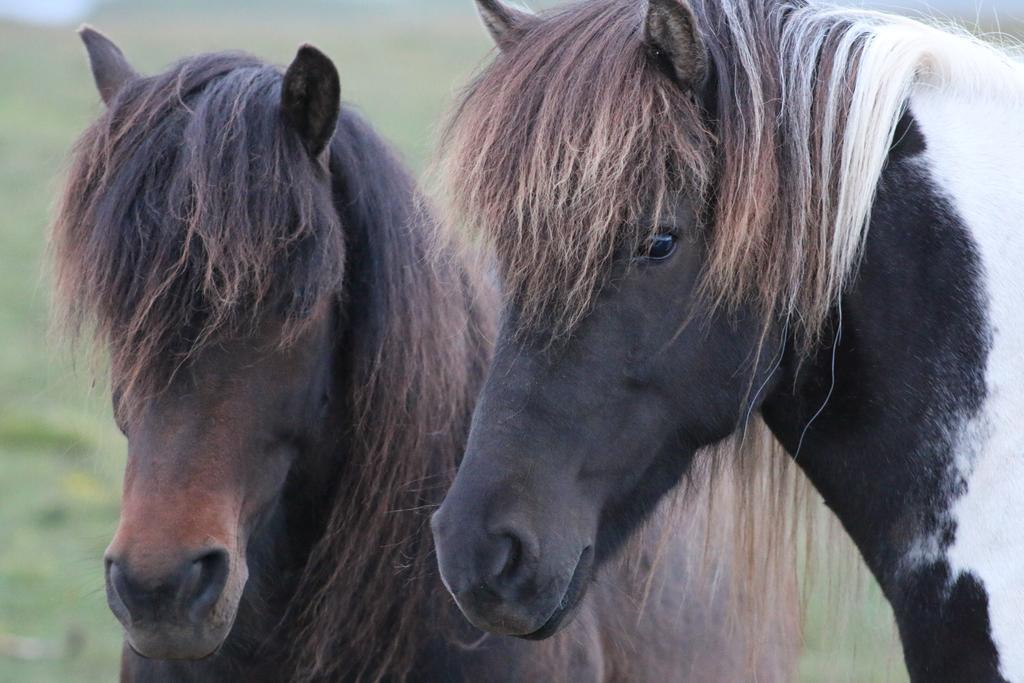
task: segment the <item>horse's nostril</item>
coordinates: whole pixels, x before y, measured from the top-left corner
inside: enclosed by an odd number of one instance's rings
[[[119,563],[113,560],[106,559],[106,570],[108,597],[108,601],[113,612],[122,622],[130,622],[136,618],[138,611],[136,596],[138,592],[129,580],[128,576]]]
[[[504,525],[492,533],[489,552],[491,557],[491,571],[486,574],[486,583],[500,593],[521,588],[528,582],[537,559],[537,545],[528,531],[518,526]]]
[[[504,556],[504,560],[495,576],[498,581],[506,581],[513,580],[522,564],[523,556],[523,546],[518,536],[508,533],[506,533],[501,536],[499,541],[502,545],[502,550],[497,553],[498,557]]]
[[[193,560],[188,570],[182,595],[190,617],[194,621],[199,621],[216,603],[220,597],[226,584],[229,572],[229,556],[225,549],[216,549],[203,553]]]
[[[226,585],[229,571],[229,556],[226,550],[217,549],[204,552],[180,564],[173,571],[141,572],[122,560],[108,559],[106,563],[108,598],[112,611],[126,626],[133,623],[185,619],[194,623],[200,623],[218,601]]]

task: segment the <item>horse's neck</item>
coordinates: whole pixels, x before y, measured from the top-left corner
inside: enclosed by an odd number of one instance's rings
[[[969,105],[935,92],[922,92],[911,99],[908,129],[896,146],[879,189],[861,269],[833,319],[842,336],[834,352],[831,343],[778,384],[780,393],[765,402],[764,416],[836,513],[861,550],[894,607],[911,675],[918,681],[1024,681],[1024,441],[1024,300],[1024,192],[1024,119],[1008,105]]]
[[[969,233],[978,255],[989,351],[984,368],[984,401],[976,417],[966,425],[957,465],[965,486],[950,511],[958,530],[947,552],[953,572],[976,575],[987,593],[993,639],[999,650],[1002,673],[1010,680],[1024,680],[1024,458],[1024,163],[1024,107],[1004,104],[961,104],[935,94],[921,93],[912,104],[929,144],[927,159],[934,179],[949,195]]]

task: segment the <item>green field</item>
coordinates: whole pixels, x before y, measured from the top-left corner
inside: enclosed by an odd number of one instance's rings
[[[104,602],[100,556],[115,527],[124,444],[112,422],[102,381],[94,389],[88,366],[80,358],[78,367],[48,332],[48,284],[44,256],[47,219],[59,185],[64,156],[76,135],[100,109],[77,35],[69,28],[39,28],[0,22],[0,683],[111,681],[115,678],[120,633]],[[342,75],[344,95],[400,147],[411,164],[421,169],[429,153],[434,126],[456,87],[486,57],[488,47],[466,2],[452,3],[442,16],[419,11],[381,16],[365,9],[330,12],[319,18],[310,13],[267,14],[259,2],[252,11],[214,14],[118,12],[116,6],[104,10],[94,22],[118,41],[140,70],[153,70],[181,55],[208,49],[243,49],[285,64],[302,41],[317,44],[336,60]],[[808,600],[802,681],[904,681],[906,677],[893,637],[891,614],[870,582],[833,567],[851,567],[856,561],[846,549],[848,559],[823,563]],[[847,592],[852,582],[866,583],[853,601],[829,597]]]

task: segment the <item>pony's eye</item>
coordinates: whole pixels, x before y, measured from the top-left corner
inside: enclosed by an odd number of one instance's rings
[[[676,236],[668,231],[654,236],[646,241],[642,246],[640,250],[639,256],[648,260],[657,261],[663,260],[669,258],[674,252],[676,248],[677,240]]]

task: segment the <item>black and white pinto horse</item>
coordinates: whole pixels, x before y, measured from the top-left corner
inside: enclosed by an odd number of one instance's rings
[[[441,165],[453,214],[479,231],[498,261],[506,291],[506,310],[492,370],[477,407],[463,466],[433,525],[443,579],[471,621],[489,630],[520,635],[554,630],[583,593],[596,565],[701,458],[700,449],[746,432],[748,419],[760,417],[851,535],[893,608],[913,681],[1024,681],[1024,175],[1024,68],[1008,52],[963,35],[885,14],[770,0],[591,0],[535,15],[488,0],[477,2],[501,52],[466,91],[442,140]],[[493,577],[473,559],[511,538],[517,560]]]

